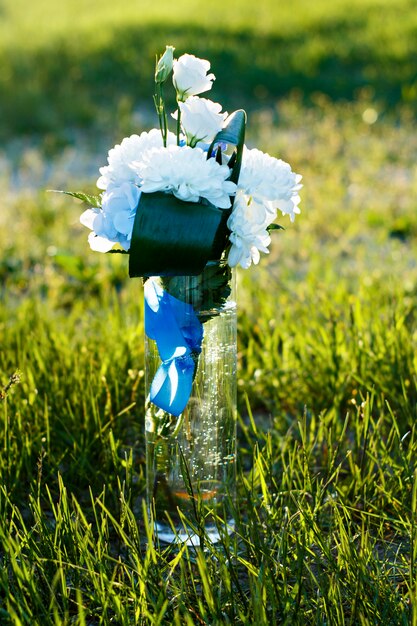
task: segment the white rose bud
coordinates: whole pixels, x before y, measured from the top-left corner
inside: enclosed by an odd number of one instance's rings
[[[155,75],[155,83],[164,83],[167,79],[172,70],[173,66],[173,53],[175,49],[173,46],[166,46],[166,50],[159,60],[156,66]]]
[[[212,86],[212,82],[216,77],[212,74],[207,74],[211,67],[209,61],[201,59],[189,54],[184,54],[177,60],[173,60],[173,80],[174,86],[177,92],[178,101],[184,101],[190,96],[196,95],[204,92],[210,90]]]
[[[188,145],[193,147],[200,141],[210,142],[223,127],[227,113],[221,113],[221,105],[204,98],[200,98],[196,96],[191,96],[184,102],[180,102],[179,105],[181,113],[181,122],[186,135]],[[176,114],[172,115],[175,119]]]

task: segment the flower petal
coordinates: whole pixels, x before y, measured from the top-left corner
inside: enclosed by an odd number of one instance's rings
[[[112,242],[107,239],[103,237],[97,236],[93,233],[90,233],[88,237],[88,241],[92,250],[105,253],[113,248],[115,242]]]

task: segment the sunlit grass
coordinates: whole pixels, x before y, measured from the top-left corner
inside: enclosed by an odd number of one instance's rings
[[[2,133],[10,139],[0,152],[0,594],[1,625],[188,624],[417,625],[416,323],[417,143],[413,111],[403,105],[394,113],[386,102],[415,99],[414,75],[416,15],[411,1],[364,0],[286,4],[212,1],[209,12],[203,2],[141,3],[68,2],[52,5],[46,0],[31,4],[5,1],[1,6],[0,32]],[[140,280],[127,280],[126,258],[90,252],[79,218],[79,203],[44,191],[48,188],[92,188],[109,147],[128,133],[148,128],[153,55],[167,43],[210,58],[217,77],[213,95],[229,108],[244,105],[250,110],[248,142],[288,161],[303,175],[302,216],[274,236],[270,257],[248,272],[239,272],[239,489],[235,535],[201,553],[185,546],[178,552],[153,544],[144,509],[143,382],[143,330]],[[314,92],[321,89],[333,97],[355,95],[355,101],[336,104]],[[48,131],[30,140],[10,138],[13,131]],[[101,132],[77,133],[66,124],[100,127]],[[294,89],[300,93],[284,100],[277,97]],[[302,105],[306,93],[312,107]]]
[[[214,30],[225,26],[231,32],[242,29],[266,34],[275,33],[300,35],[311,29],[354,17],[353,23],[368,22],[369,40],[373,39],[378,31],[383,39],[391,45],[403,22],[398,20],[393,24],[387,19],[402,12],[406,13],[411,26],[415,25],[417,17],[412,13],[413,3],[409,0],[398,0],[396,7],[388,0],[337,0],[330,5],[322,0],[311,3],[307,0],[296,0],[296,10],[286,2],[279,5],[271,0],[264,0],[261,4],[235,0],[225,4],[220,0],[212,0],[209,12],[204,0],[177,0],[174,8],[168,0],[161,0],[156,4],[146,0],[139,2],[123,0],[117,4],[95,0],[88,2],[81,0],[68,0],[57,5],[52,4],[50,0],[37,0],[28,11],[24,0],[4,0],[2,4],[2,20],[0,26],[2,44],[25,48],[41,45],[52,38],[69,37],[77,31],[87,35],[95,31],[95,41],[100,42],[107,32],[123,25],[137,25],[161,23],[166,25],[201,26]],[[398,42],[394,50],[399,51],[406,44]]]
[[[239,489],[235,535],[201,553],[185,547],[179,552],[152,545],[142,506],[144,494],[142,293],[140,280],[128,280],[125,258],[90,252],[79,218],[79,202],[38,189],[74,186],[93,189],[97,168],[104,163],[106,150],[117,137],[101,137],[99,146],[86,136],[76,151],[68,146],[48,161],[43,148],[10,145],[2,179],[1,242],[0,381],[5,390],[0,401],[0,623],[5,625],[108,624],[376,624],[416,624],[417,490],[416,262],[417,214],[415,208],[417,145],[413,119],[405,107],[395,114],[369,100],[335,105],[320,97],[308,110],[294,97],[250,114],[248,142],[288,161],[303,175],[302,212],[295,224],[280,220],[287,230],[274,234],[271,253],[258,267],[239,274]]]
[[[80,0],[54,3],[49,0],[38,0],[29,7],[21,0],[4,0],[0,6],[0,137],[9,137],[14,133],[49,133],[49,142],[73,140],[68,126],[85,128],[94,125],[102,132],[118,126],[133,113],[138,114],[151,107],[152,70],[156,54],[162,52],[167,43],[175,45],[179,54],[188,51],[211,60],[216,78],[213,93],[214,99],[221,100],[228,109],[244,105],[255,110],[273,98],[297,91],[307,99],[316,92],[324,92],[335,98],[354,98],[365,88],[375,100],[396,103],[400,101],[415,102],[417,95],[415,76],[417,15],[413,0],[346,0],[285,3],[266,0],[257,3],[241,0],[226,3],[216,0],[210,3],[210,11],[203,0],[180,0],[173,5],[166,0],[156,3],[127,0],[116,3],[95,0],[87,3]]]

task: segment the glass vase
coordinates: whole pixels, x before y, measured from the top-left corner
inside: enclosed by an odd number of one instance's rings
[[[209,262],[199,276],[150,277],[145,283],[145,378],[146,394],[145,413],[147,480],[147,504],[158,540],[165,543],[182,542],[200,546],[205,535],[215,542],[219,539],[222,527],[229,534],[233,529],[233,509],[236,485],[236,365],[237,360],[235,278],[231,269],[224,262]]]

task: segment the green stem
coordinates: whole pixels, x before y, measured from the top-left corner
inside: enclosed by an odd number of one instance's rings
[[[184,414],[182,413],[179,417],[176,424],[174,429],[172,432],[171,437],[177,437],[178,434],[182,426],[184,418]]]
[[[181,124],[181,110],[178,104],[177,109],[177,145],[181,144],[180,143]]]
[[[156,109],[158,116],[159,122],[164,148],[167,144],[167,139],[168,125],[163,93],[162,83],[156,82],[156,92],[154,97],[154,101]]]
[[[162,83],[160,86],[160,94],[162,110],[163,120],[163,125],[164,129],[163,134],[163,142],[165,148],[167,144],[168,125],[165,104],[163,96],[163,92]]]

